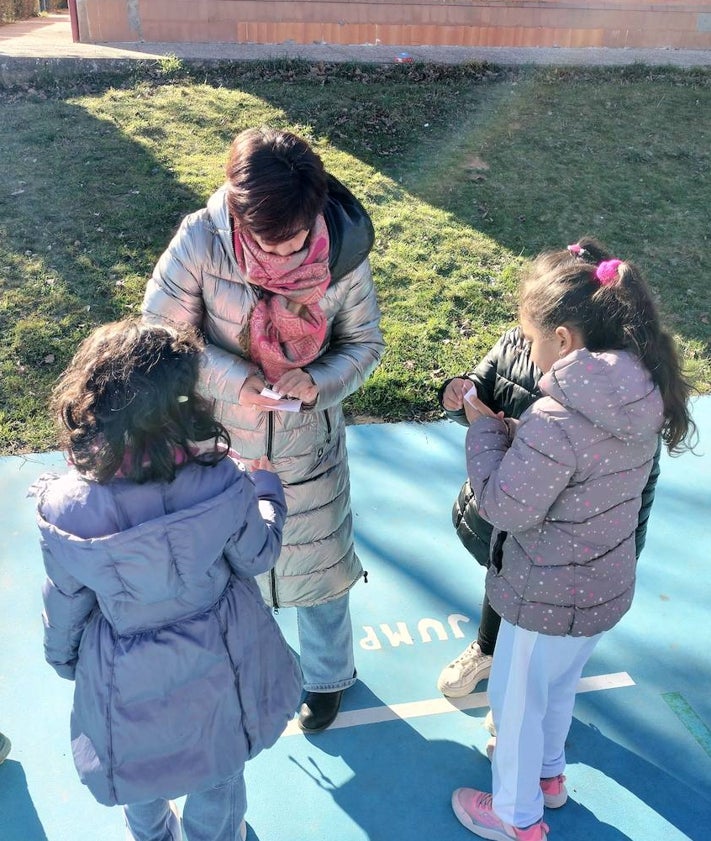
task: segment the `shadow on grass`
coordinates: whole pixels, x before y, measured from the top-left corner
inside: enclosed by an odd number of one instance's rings
[[[6,125],[0,158],[0,276],[1,290],[0,329],[5,347],[0,362],[0,446],[5,453],[44,449],[52,429],[48,418],[41,417],[50,388],[83,337],[97,324],[138,313],[145,284],[154,264],[185,213],[201,206],[203,200],[186,187],[166,166],[109,119],[98,119],[72,101],[46,100],[39,111],[35,101],[3,105]],[[36,427],[24,422],[31,417]]]
[[[637,262],[650,281],[669,326],[696,346],[688,353],[701,381],[711,385],[711,298],[706,280],[711,270],[707,236],[708,176],[711,164],[708,130],[699,127],[698,114],[711,108],[711,71],[705,68],[688,71],[644,67],[580,69],[534,68],[504,69],[486,66],[387,68],[329,72],[310,69],[314,84],[296,88],[294,83],[243,82],[244,87],[282,109],[293,122],[310,126],[314,133],[378,170],[418,200],[445,210],[475,235],[491,239],[514,255],[533,256],[541,250],[565,246],[587,232],[599,237],[623,258]],[[431,253],[432,279],[448,277],[450,261],[442,253]]]
[[[711,299],[706,281],[711,269],[707,237],[708,140],[697,118],[710,104],[711,70],[653,70],[637,66],[593,71],[470,66],[371,66],[311,64],[301,61],[175,65],[136,61],[131,71],[66,80],[40,78],[32,91],[3,92],[4,141],[0,148],[0,280],[4,285],[0,324],[7,352],[0,374],[0,402],[9,407],[0,421],[0,447],[7,452],[43,448],[50,431],[31,429],[17,417],[38,416],[36,395],[45,395],[79,339],[95,324],[137,311],[150,270],[185,213],[199,209],[222,176],[221,168],[232,133],[247,124],[271,120],[313,136],[372,211],[378,232],[374,258],[392,353],[358,399],[359,413],[396,418],[432,417],[434,392],[444,375],[476,362],[515,314],[513,264],[541,249],[567,244],[585,231],[600,236],[621,256],[636,260],[648,275],[671,327],[691,344],[687,351],[701,385],[711,384]],[[378,175],[377,185],[360,187],[358,180],[366,169]],[[208,173],[200,171],[202,146],[213,150]],[[171,135],[171,123],[187,130],[181,147]],[[177,92],[172,105],[160,98],[164,89]]]

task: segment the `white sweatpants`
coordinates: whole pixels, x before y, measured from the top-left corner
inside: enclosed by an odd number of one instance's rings
[[[526,827],[538,821],[543,815],[544,805],[539,778],[556,776],[564,771],[566,763],[564,746],[572,720],[576,688],[584,666],[602,634],[591,637],[552,636],[522,629],[502,620],[496,644],[488,688],[488,695],[497,734],[493,763],[493,808],[498,817],[513,826]]]

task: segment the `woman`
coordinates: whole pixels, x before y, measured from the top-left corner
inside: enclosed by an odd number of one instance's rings
[[[259,579],[264,599],[273,607],[296,606],[305,697],[299,711],[299,726],[309,733],[327,728],[337,715],[343,691],[356,682],[348,591],[364,573],[354,549],[349,482],[342,401],[363,383],[379,362],[384,349],[379,312],[367,254],[373,243],[372,225],[361,205],[344,186],[326,172],[320,159],[305,141],[288,132],[266,128],[245,130],[234,139],[227,162],[227,183],[210,198],[206,208],[187,216],[153,272],[143,303],[144,318],[151,322],[188,322],[201,328],[208,343],[202,359],[200,390],[216,402],[216,415],[231,433],[234,448],[247,460],[266,453],[283,481],[288,509],[282,553],[275,570]],[[299,408],[288,412],[286,403],[261,394],[266,386]]]

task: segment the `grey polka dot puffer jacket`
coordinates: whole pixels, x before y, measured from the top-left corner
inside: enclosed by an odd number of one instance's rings
[[[543,396],[524,413],[512,441],[505,424],[497,418],[482,418],[473,423],[467,434],[467,469],[480,514],[497,529],[508,531],[500,567],[492,565],[487,574],[487,592],[493,608],[509,623],[551,635],[591,636],[613,627],[630,607],[635,587],[635,536],[642,495],[651,470],[663,421],[662,397],[645,368],[634,355],[620,350],[594,354],[582,348],[557,361],[539,383]]]

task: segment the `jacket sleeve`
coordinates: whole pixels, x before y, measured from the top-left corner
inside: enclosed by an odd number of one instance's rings
[[[43,589],[44,612],[43,610],[45,659],[61,677],[72,680],[74,679],[79,647],[84,630],[90,616],[97,605],[97,600],[93,591],[77,582],[53,557],[47,545],[43,542],[42,549],[47,577]]]
[[[478,365],[473,372],[468,375],[477,387],[477,397],[496,413],[501,408],[496,406],[495,393],[497,378],[500,374],[502,362],[506,357],[505,349],[507,342],[510,342],[511,330],[502,335]]]
[[[318,389],[319,393],[314,409],[323,409],[340,403],[348,396],[359,388],[377,366],[384,351],[384,342],[380,326],[380,314],[369,262],[366,258],[355,270],[337,282],[348,285],[342,305],[333,322],[329,348],[323,355],[305,367]]]
[[[651,512],[652,505],[654,500],[657,482],[660,474],[660,457],[662,446],[662,439],[660,435],[649,478],[645,487],[642,492],[642,501],[638,519],[638,524],[635,533],[635,537],[636,557],[639,558],[646,542],[647,525]]]
[[[555,501],[567,485],[576,468],[575,453],[560,425],[544,413],[531,412],[519,426],[517,434],[511,443],[505,423],[495,418],[481,418],[471,425],[466,438],[467,471],[480,515],[497,528],[511,532],[522,531],[542,522]]]
[[[225,547],[224,554],[234,573],[242,577],[250,577],[270,570],[274,565],[280,553],[282,544],[282,532],[287,510],[284,493],[279,477],[270,471],[258,470],[243,478],[245,492],[249,495],[242,527],[230,539]]]
[[[186,217],[156,265],[147,286],[142,306],[143,317],[146,322],[154,324],[190,324],[199,328],[203,322],[204,306],[200,267],[203,258],[198,254],[197,242],[202,242],[205,248],[209,247],[206,232],[202,227],[206,224],[200,212]]]
[[[207,211],[203,210],[186,217],[163,255],[159,258],[145,292],[142,308],[143,321],[153,324],[188,324],[201,329],[205,314],[201,269],[209,249],[221,247],[216,240],[217,235],[211,231],[205,218]],[[208,343],[202,355],[200,370],[199,390],[206,398],[236,403],[245,378],[258,370],[257,366],[242,357]]]

